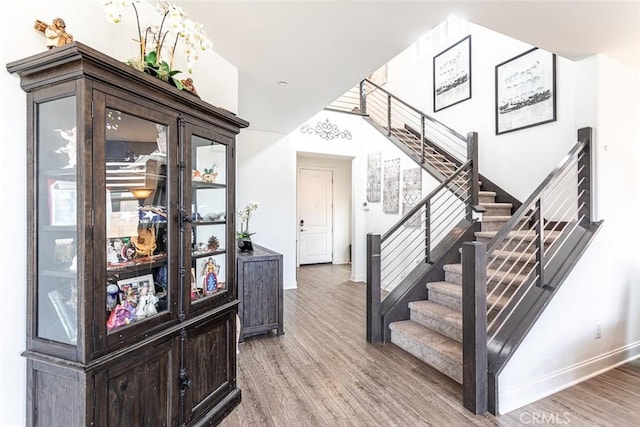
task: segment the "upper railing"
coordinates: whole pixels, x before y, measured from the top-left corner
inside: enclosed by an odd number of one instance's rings
[[[445,178],[454,172],[456,168],[469,159],[467,151],[467,138],[428,115],[412,106],[369,80],[365,79],[358,85],[352,88],[325,109],[331,110],[366,115],[377,125],[379,129],[389,137],[395,137],[405,143],[418,157],[420,163],[429,162],[442,171]]]
[[[422,163],[428,160],[430,143],[446,156],[448,160],[460,164],[467,160],[467,139],[462,135],[400,99],[374,83],[365,79],[360,84],[360,111],[387,132],[387,136],[399,136],[400,140],[406,131],[413,131],[422,143],[419,147],[415,147],[414,151],[419,155]]]
[[[466,245],[462,252],[463,276],[463,331],[469,331],[468,336],[479,329],[485,330],[487,334],[475,335],[477,341],[466,343],[475,349],[473,356],[465,357],[464,366],[470,368],[476,366],[478,355],[486,357],[487,349],[500,348],[506,338],[501,332],[506,332],[521,320],[521,313],[530,311],[533,307],[525,306],[528,294],[535,289],[551,291],[561,278],[559,272],[567,273],[561,266],[565,261],[559,254],[566,254],[576,243],[572,237],[578,228],[588,229],[592,222],[591,213],[592,200],[591,179],[591,148],[592,132],[591,128],[578,129],[578,142],[560,163],[521,206],[507,223],[486,246],[475,241],[473,246]],[[483,372],[468,373],[470,378],[486,379],[486,365]]]

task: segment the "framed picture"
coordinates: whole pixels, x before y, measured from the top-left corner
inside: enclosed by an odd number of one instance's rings
[[[128,301],[135,305],[137,304],[140,296],[147,295],[155,295],[155,290],[153,274],[147,274],[145,275],[133,277],[117,281],[117,284],[121,291],[120,296],[122,302]]]
[[[435,56],[433,59],[433,80],[434,112],[436,112],[464,101],[471,98],[471,36],[469,35]]]
[[[76,224],[77,207],[76,206],[76,181],[49,180],[49,197],[50,219],[50,225],[59,226],[67,226]]]
[[[501,134],[542,124],[556,121],[556,55],[537,48],[533,48],[519,55],[495,66],[495,102],[496,134]]]

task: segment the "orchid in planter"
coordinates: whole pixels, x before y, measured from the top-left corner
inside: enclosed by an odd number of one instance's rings
[[[135,14],[138,32],[139,56],[128,60],[127,64],[131,66],[172,84],[182,91],[184,85],[175,76],[182,71],[172,69],[176,50],[181,40],[184,45],[184,53],[186,57],[188,73],[192,73],[193,64],[199,59],[199,53],[213,48],[213,44],[207,36],[201,24],[195,22],[188,18],[181,8],[170,2],[157,0],[153,2],[149,0],[101,0],[109,22],[120,23],[124,9],[131,6]],[[138,7],[143,6],[154,8],[159,25],[141,25]]]
[[[240,230],[237,234],[237,244],[239,249],[243,252],[248,252],[253,251],[253,245],[251,240],[251,236],[256,233],[249,232],[249,220],[258,207],[258,203],[254,202],[250,202],[239,212],[239,216],[241,220],[241,225]]]

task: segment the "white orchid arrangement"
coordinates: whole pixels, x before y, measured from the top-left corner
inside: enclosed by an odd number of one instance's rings
[[[249,233],[249,220],[258,207],[258,202],[249,202],[239,213],[239,215],[241,222],[240,232],[237,233],[237,237],[240,239],[247,238],[256,233]]]
[[[213,44],[206,34],[202,25],[188,18],[181,8],[170,2],[162,0],[101,0],[103,7],[107,14],[107,20],[112,23],[117,23],[121,21],[123,11],[131,5],[136,17],[140,54],[138,58],[132,59],[127,62],[130,66],[172,83],[179,89],[183,88],[179,80],[173,77],[181,71],[173,70],[173,62],[178,43],[182,40],[185,46],[184,53],[186,57],[188,71],[190,74],[195,63],[199,58],[200,53],[213,48]],[[137,4],[145,4],[155,9],[159,25],[141,25]],[[168,47],[164,42],[171,43]]]

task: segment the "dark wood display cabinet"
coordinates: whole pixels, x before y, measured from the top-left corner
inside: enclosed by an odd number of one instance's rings
[[[241,324],[240,335],[240,341],[244,341],[245,338],[275,330],[277,335],[282,335],[284,331],[283,326],[283,258],[281,254],[261,246],[254,244],[252,252],[239,252],[237,259],[237,271],[238,291],[240,300],[239,315]]]
[[[27,364],[27,422],[34,426],[184,426],[217,424],[240,402],[241,394],[236,385],[236,318],[238,302],[235,272],[235,136],[249,123],[165,82],[131,68],[80,43],[74,43],[7,64],[8,72],[17,73],[27,96],[28,130],[28,216]]]

